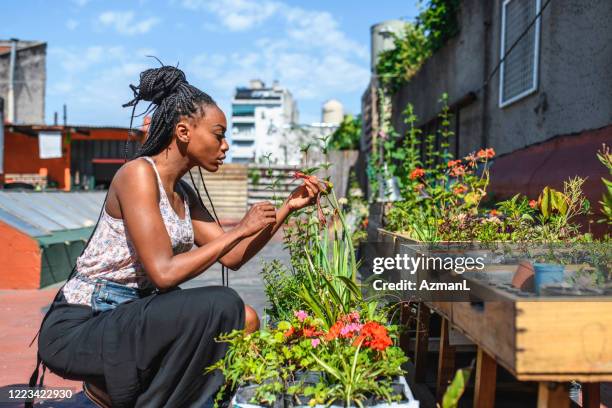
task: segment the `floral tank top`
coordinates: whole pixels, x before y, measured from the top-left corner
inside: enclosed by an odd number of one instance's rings
[[[138,258],[133,244],[126,233],[124,221],[110,216],[104,208],[98,225],[87,247],[81,256],[77,259],[75,275],[64,285],[63,292],[67,302],[79,304],[90,305],[94,287],[93,281],[97,278],[103,279],[146,291],[155,289],[154,285],[148,278]],[[188,251],[194,246],[194,236],[189,209],[189,204],[186,192],[179,183],[185,205],[185,218],[181,220],[172,207],[165,192],[158,172],[154,162],[151,158],[146,156],[141,158],[147,160],[154,168],[157,178],[160,195],[159,206],[163,221],[172,243],[173,253],[176,254]]]

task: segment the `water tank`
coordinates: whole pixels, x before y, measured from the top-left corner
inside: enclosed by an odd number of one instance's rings
[[[338,100],[332,99],[324,103],[322,110],[322,122],[324,123],[337,124],[341,123],[344,115],[343,106]]]
[[[391,49],[394,47],[394,38],[392,33],[402,36],[403,34],[406,22],[401,20],[388,20],[371,26],[370,30],[371,34],[371,71],[374,72],[377,63],[378,55],[383,51]]]

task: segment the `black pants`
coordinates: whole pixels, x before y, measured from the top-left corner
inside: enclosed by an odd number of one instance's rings
[[[62,294],[44,323],[38,339],[39,352],[43,362],[53,372],[67,379],[91,382],[106,388],[115,407],[199,407],[216,392],[224,380],[218,371],[207,375],[202,374],[205,368],[225,356],[227,344],[214,341],[219,334],[245,328],[244,302],[233,289],[220,286],[176,290],[161,294],[155,294],[119,305],[114,309],[94,315],[90,306],[68,304]]]

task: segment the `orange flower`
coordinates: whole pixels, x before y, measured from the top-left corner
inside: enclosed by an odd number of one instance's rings
[[[489,159],[494,157],[495,156],[495,152],[493,148],[488,148],[486,149],[482,149],[478,151],[477,156],[478,158],[485,159]]]
[[[459,165],[457,166],[452,168],[450,174],[450,175],[454,177],[458,177],[465,174],[465,167],[461,165]]]
[[[450,160],[447,164],[448,167],[451,168],[456,166],[460,164],[461,162],[461,160]]]
[[[311,327],[304,327],[303,332],[303,337],[311,338],[312,337],[317,337],[324,333],[315,329],[317,328]]]
[[[532,208],[536,208],[537,206],[537,201],[535,200],[530,200],[529,202],[529,206]]]
[[[368,322],[363,327],[358,337],[354,339],[353,345],[356,346],[361,342],[363,347],[369,347],[375,350],[384,351],[387,347],[392,345],[392,341],[388,335],[387,329],[383,326],[376,322]]]
[[[415,168],[411,173],[409,177],[412,180],[422,177],[425,175],[425,171],[421,168]]]
[[[456,184],[453,189],[453,193],[458,195],[463,194],[468,191],[468,187],[462,184]]]
[[[500,214],[497,210],[493,209],[489,212],[490,216],[495,217],[500,215]]]
[[[331,327],[325,337],[326,340],[332,340],[338,338],[343,327],[343,323],[344,322],[338,321]]]
[[[295,332],[295,328],[292,326],[291,328],[284,333],[284,337],[288,338],[292,336]]]

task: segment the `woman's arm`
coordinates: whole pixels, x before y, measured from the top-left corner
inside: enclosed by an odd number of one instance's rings
[[[223,256],[219,260],[223,265],[233,270],[237,270],[248,261],[265,246],[283,224],[292,211],[303,207],[311,203],[321,189],[317,183],[304,180],[304,184],[295,189],[276,212],[276,220],[274,224],[269,225],[254,235],[244,238]],[[182,183],[190,199],[190,210],[195,236],[196,245],[203,245],[216,239],[224,233],[223,229],[215,223],[209,212],[201,205],[198,197],[192,187],[187,183]]]
[[[195,250],[176,255],[173,254],[171,242],[159,210],[159,193],[155,173],[151,166],[140,159],[125,165],[117,174],[114,183],[115,191],[126,228],[126,233],[130,236],[138,256],[147,274],[156,287],[163,289],[174,287],[185,281],[197,276],[229,251],[241,240],[276,222],[275,211],[272,206],[260,205],[254,206],[244,219],[234,228]]]

